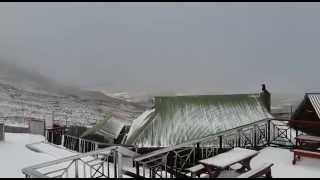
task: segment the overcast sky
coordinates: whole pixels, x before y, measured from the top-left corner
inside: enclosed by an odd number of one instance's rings
[[[228,92],[256,91],[260,89],[260,83],[266,83],[271,92],[287,92],[291,93],[320,90],[319,70],[320,66],[320,3],[137,3],[0,3],[0,60],[16,61],[25,67],[32,68],[53,79],[91,89],[99,88],[108,90],[114,89],[124,91],[159,91],[163,90],[188,91],[205,91]]]

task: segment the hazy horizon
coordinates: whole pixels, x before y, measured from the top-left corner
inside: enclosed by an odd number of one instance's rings
[[[236,93],[259,92],[264,82],[272,93],[295,94],[320,91],[320,84],[316,73],[320,64],[320,40],[318,34],[320,30],[320,25],[316,23],[320,17],[320,3],[281,3],[0,3],[0,60],[13,63],[31,71],[36,71],[61,83],[80,87],[84,89],[96,89],[106,91],[160,93],[182,92],[193,93],[209,92],[224,93]]]

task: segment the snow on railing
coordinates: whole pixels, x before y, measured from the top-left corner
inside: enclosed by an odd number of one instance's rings
[[[64,134],[64,129],[62,128],[57,128],[55,129],[50,129],[46,130],[46,136],[45,138],[47,143],[51,143],[60,146],[62,146],[70,150],[78,152],[83,153],[94,151],[100,149],[102,146],[102,148],[120,145],[123,147],[126,147],[132,150],[136,148],[134,146],[119,144],[112,144],[99,142],[82,138]]]
[[[65,148],[78,152],[83,153],[97,150],[99,145],[103,145],[108,148],[107,144],[90,140],[84,139],[77,137],[69,135],[64,134],[64,129],[62,128],[57,128],[55,129],[47,129],[45,135],[46,142],[65,147]]]
[[[288,119],[264,119],[253,123],[249,124],[225,131],[199,139],[194,140],[178,145],[160,149],[144,155],[136,156],[132,156],[132,162],[136,169],[135,176],[150,177],[186,177],[185,169],[194,165],[198,160],[214,156],[220,153],[235,147],[240,147],[254,149],[258,149],[272,144],[286,146],[294,147],[294,137],[299,133],[288,126]],[[120,177],[122,172],[121,157],[133,151],[120,146],[112,146],[105,144],[108,148],[97,150],[98,145],[93,141],[83,139],[67,135],[62,134],[58,144],[79,152],[84,152],[88,151],[84,144],[89,143],[96,144],[88,150],[93,150],[91,152],[47,163],[22,170],[26,177]],[[112,165],[114,171],[113,175],[110,170]],[[61,168],[50,168],[57,165]],[[53,136],[49,135],[45,138],[49,139]],[[95,162],[91,166],[89,162]],[[123,151],[119,153],[119,148]],[[113,163],[110,167],[109,162]],[[48,170],[43,173],[42,170]]]
[[[136,169],[136,175],[144,176],[145,169],[152,173],[151,177],[158,176],[160,172],[166,171],[162,177],[167,178],[169,173],[171,177],[179,177],[177,176],[185,177],[185,169],[194,165],[195,165],[198,160],[214,156],[220,153],[233,148],[238,147],[254,149],[258,149],[272,144],[281,146],[292,147],[295,145],[294,138],[299,132],[288,126],[288,119],[264,119],[259,121],[208,136],[200,139],[192,140],[182,144],[160,149],[144,155],[134,158]],[[143,168],[143,172],[141,172],[141,167]]]
[[[119,178],[123,177],[123,157],[133,157],[137,155],[136,153],[125,148],[120,146],[114,146],[103,149],[73,156],[40,164],[22,169],[22,173],[25,174],[26,178],[102,178]]]

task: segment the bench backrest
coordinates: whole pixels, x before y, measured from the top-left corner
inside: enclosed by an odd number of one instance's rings
[[[274,165],[271,163],[266,163],[262,165],[247,172],[237,177],[238,178],[254,178],[259,177],[265,174],[269,171],[271,171],[271,167]]]

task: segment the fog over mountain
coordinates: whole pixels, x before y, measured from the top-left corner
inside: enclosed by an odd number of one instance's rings
[[[155,95],[203,94],[251,93],[260,92],[260,86],[263,82],[274,96],[291,96],[278,103],[277,97],[274,104],[285,104],[293,99],[300,98],[306,92],[320,92],[320,84],[317,74],[320,63],[320,40],[318,34],[320,26],[317,22],[320,16],[320,7],[318,3],[303,3],[297,2],[283,3],[279,2],[261,3],[188,3],[141,3],[63,3],[54,2],[50,3],[0,3],[0,60],[15,65],[37,74],[23,73],[15,74],[4,65],[1,70],[12,74],[8,78],[15,78],[20,81],[20,77],[31,78],[42,83],[25,86],[39,90],[62,91],[66,89],[78,89],[100,91],[111,96],[132,101],[143,101]],[[59,88],[54,82],[64,83],[64,88]],[[47,81],[44,76],[55,81]]]
[[[309,91],[319,91],[320,87],[317,76],[320,42],[318,34],[320,26],[316,23],[320,16],[320,6],[316,3],[271,3],[148,3],[73,3],[0,3],[0,10],[0,57],[11,57],[8,61],[12,61],[29,69],[33,68],[51,78],[69,85],[75,85],[84,89],[97,89],[109,92],[126,92],[133,94],[143,92],[154,94],[175,92],[206,93],[208,92],[223,93],[255,92],[260,90],[260,84],[265,83],[271,92],[278,93],[303,93]]]
[[[59,124],[71,124],[87,126],[94,124],[98,121],[103,120],[107,113],[112,113],[114,117],[126,124],[128,124],[145,110],[146,106],[142,104],[135,103],[107,96],[98,91],[91,91],[83,90],[77,87],[67,86],[46,77],[36,71],[34,71],[21,67],[17,64],[1,60],[0,63],[0,116],[20,116],[37,118],[46,120],[47,123],[52,122],[52,118]],[[25,123],[21,121],[17,122],[6,122],[10,124],[20,125]]]

